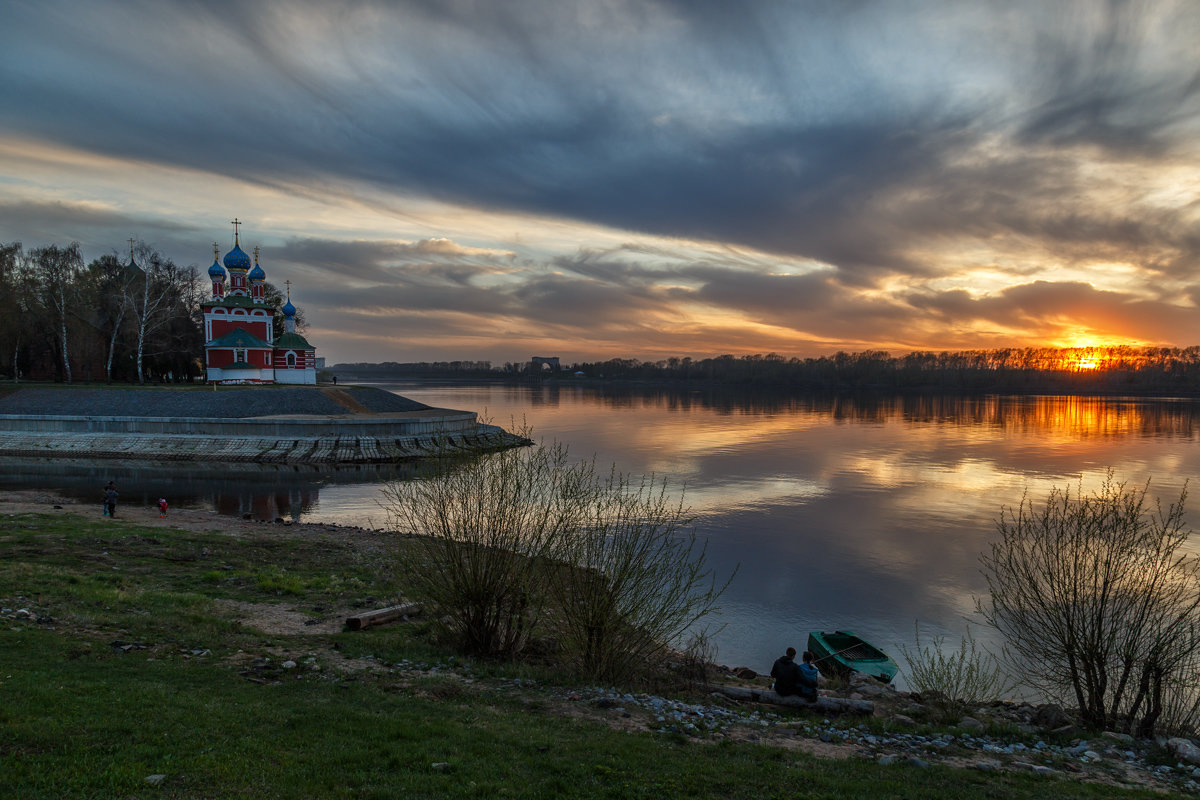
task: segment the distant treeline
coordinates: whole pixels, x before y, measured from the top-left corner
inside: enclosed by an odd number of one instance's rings
[[[826,391],[865,389],[880,390],[930,390],[1016,392],[1192,393],[1200,390],[1200,346],[1182,348],[1121,346],[1085,348],[1013,348],[943,352],[914,352],[896,358],[883,351],[838,354],[816,358],[786,358],[777,354],[742,356],[724,355],[706,359],[674,358],[652,362],[624,359],[574,364],[569,371],[593,378],[663,382],[706,382],[737,385],[752,385]]]
[[[194,266],[180,267],[144,243],[134,242],[127,255],[105,254],[85,265],[77,243],[24,250],[20,243],[0,244],[0,376],[7,378],[64,381],[186,381],[203,375],[204,336],[200,303],[211,297],[211,287]],[[266,303],[278,309],[283,301],[282,294],[267,282]],[[277,314],[278,334],[282,333],[282,318]],[[303,329],[303,321],[298,314],[297,327]]]
[[[496,373],[493,369],[490,361],[444,361],[442,362],[393,362],[371,363],[351,363],[337,364],[328,368],[331,372],[364,378],[407,377],[495,377]]]

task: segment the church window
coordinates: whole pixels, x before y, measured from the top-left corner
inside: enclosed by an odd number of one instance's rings
[[[289,352],[286,357],[286,362],[288,367],[296,367],[296,354],[292,352]]]

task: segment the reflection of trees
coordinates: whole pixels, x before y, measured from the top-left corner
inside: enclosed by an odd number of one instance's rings
[[[318,507],[321,489],[331,484],[362,484],[411,479],[431,468],[422,460],[388,465],[354,465],[342,467],[323,465],[226,464],[215,462],[131,462],[119,460],[69,461],[62,459],[0,458],[0,475],[9,489],[39,489],[49,485],[66,496],[98,504],[103,485],[114,480],[121,494],[121,503],[154,507],[158,497],[166,497],[172,507],[209,507],[226,516],[247,516],[258,521],[297,517]]]
[[[1087,396],[954,395],[950,394],[812,393],[767,392],[735,387],[708,387],[702,390],[662,387],[601,385],[593,388],[543,386],[530,388],[533,405],[554,406],[567,397],[587,397],[587,401],[615,409],[686,413],[695,409],[720,415],[798,413],[828,417],[835,421],[873,423],[897,421],[983,427],[1025,434],[1053,434],[1075,438],[1103,438],[1133,435],[1189,438],[1197,435],[1194,403],[1177,401],[1124,399]]]
[[[574,365],[571,370],[611,380],[680,381],[825,390],[867,389],[1047,393],[1142,393],[1195,392],[1200,382],[1200,346],[1183,348],[1118,346],[1081,348],[1011,348],[946,352],[915,352],[896,358],[883,351],[843,352],[818,358],[786,358],[776,354],[740,356],[724,355],[708,359],[674,358],[651,363],[626,358]]]

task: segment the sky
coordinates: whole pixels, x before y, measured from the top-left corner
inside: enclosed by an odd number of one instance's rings
[[[232,247],[234,217],[246,252],[258,245],[269,282],[290,285],[309,325],[306,335],[330,364],[361,361],[524,360],[537,354],[570,361],[766,353],[803,357],[849,352],[1120,344],[1186,346],[1200,343],[1200,2],[1070,2],[663,0],[334,2],[330,0],[180,1],[0,0],[0,242],[80,244],[86,259],[122,250],[131,236],[200,271]]]

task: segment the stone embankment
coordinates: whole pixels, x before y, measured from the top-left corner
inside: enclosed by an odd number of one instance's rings
[[[478,452],[520,445],[527,442],[496,426],[479,423],[475,412],[433,408],[379,389],[364,387],[341,389],[298,387],[264,387],[212,390],[186,389],[15,389],[0,394],[0,456],[87,459],[119,458],[164,461],[203,461],[302,464],[356,464],[386,463],[453,452]]]

